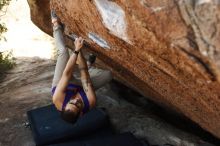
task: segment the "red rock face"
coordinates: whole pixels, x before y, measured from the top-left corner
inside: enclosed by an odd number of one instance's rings
[[[112,1],[104,0],[69,0],[63,1],[55,0],[51,0],[51,6],[56,12],[68,29],[68,32],[84,37],[89,44],[91,50],[96,52],[103,61],[112,69],[113,73],[128,85],[132,87],[142,94],[160,104],[183,114],[220,139],[220,77],[219,70],[220,66],[219,41],[220,35],[219,24],[220,10],[217,1],[203,0],[198,0],[191,2],[183,0],[178,1],[170,0],[159,1],[157,0],[116,0]],[[42,2],[35,0],[29,0],[29,3],[35,3],[31,5],[32,21],[46,32],[51,32],[50,24],[50,19],[47,13],[49,10],[49,0]]]

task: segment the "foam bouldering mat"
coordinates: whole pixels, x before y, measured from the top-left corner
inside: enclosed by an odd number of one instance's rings
[[[62,143],[50,145],[47,146],[148,146],[148,144],[144,142],[137,139],[133,134],[129,133],[123,133],[121,134],[114,135],[108,136],[103,136],[99,138],[92,139],[86,140],[75,140],[71,142]]]
[[[65,141],[69,139],[77,139],[81,137],[85,137],[86,135],[90,135],[96,133],[100,130],[105,132],[102,133],[109,133],[110,130],[107,127],[109,126],[109,121],[106,113],[101,109],[97,108],[93,109],[83,116],[79,118],[77,122],[74,124],[68,123],[61,119],[60,112],[56,110],[56,109],[54,105],[49,105],[47,106],[28,111],[27,114],[30,125],[36,145],[43,145]],[[107,129],[109,130],[101,130],[102,129]]]

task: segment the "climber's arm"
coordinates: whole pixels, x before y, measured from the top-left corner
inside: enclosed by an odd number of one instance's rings
[[[78,58],[80,72],[81,76],[81,80],[84,91],[85,92],[87,97],[89,98],[90,102],[90,108],[94,107],[96,103],[96,97],[95,93],[91,80],[90,76],[88,72],[88,67],[84,57],[82,53],[83,52],[80,52]]]
[[[56,108],[60,109],[62,105],[61,105],[63,101],[65,96],[65,92],[66,88],[68,85],[69,80],[71,79],[72,73],[74,69],[74,65],[76,64],[77,54],[73,53],[69,59],[64,70],[60,80],[57,85],[55,92],[53,96],[53,101],[58,107]]]
[[[74,68],[74,66],[75,66],[78,54],[77,52],[79,52],[82,46],[81,44],[77,44],[79,43],[83,43],[83,42],[82,38],[80,38],[75,41],[75,53],[72,54],[68,61],[64,70],[61,78],[57,85],[55,92],[53,96],[53,101],[55,104],[55,106],[57,102],[58,107],[56,108],[60,109],[62,105],[65,95],[66,88],[68,85],[68,83],[71,78]]]

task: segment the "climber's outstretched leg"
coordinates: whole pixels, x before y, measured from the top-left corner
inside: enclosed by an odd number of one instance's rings
[[[53,35],[55,40],[55,44],[58,51],[58,56],[56,64],[55,71],[52,83],[52,87],[56,86],[58,83],[61,77],[66,65],[69,58],[69,54],[68,50],[65,46],[63,35],[63,28],[59,19],[53,10],[51,12],[51,18],[53,26]]]

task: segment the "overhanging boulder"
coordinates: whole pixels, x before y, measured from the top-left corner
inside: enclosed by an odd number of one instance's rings
[[[220,65],[220,31],[219,27],[220,13],[220,9],[218,1],[197,0],[193,1],[182,0],[178,1],[172,0],[158,1],[146,0],[132,1],[116,0],[112,1],[108,0],[73,0],[69,1],[49,0],[42,1],[38,0],[28,0],[31,10],[32,21],[40,28],[47,33],[51,34],[50,13],[50,5],[56,12],[68,29],[68,31],[84,37],[91,47],[90,49],[98,54],[100,59],[110,67],[116,76],[142,94],[160,104],[183,114],[220,139],[220,75],[219,71]]]

